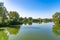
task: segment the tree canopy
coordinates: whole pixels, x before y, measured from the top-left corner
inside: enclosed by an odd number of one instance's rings
[[[56,12],[52,17],[53,22],[56,23],[60,23],[60,12]]]

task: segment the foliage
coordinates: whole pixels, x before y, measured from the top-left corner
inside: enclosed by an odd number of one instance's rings
[[[8,15],[9,16],[10,24],[12,22],[13,23],[17,22],[19,19],[19,14],[15,11],[10,11]]]
[[[31,17],[30,18],[29,16],[28,21],[30,24],[33,20],[33,18]]]
[[[49,18],[45,18],[41,20],[46,23],[48,22],[52,22],[52,19],[51,18],[47,19]]]
[[[60,12],[56,12],[52,17],[53,22],[56,23],[60,23]]]
[[[19,18],[19,14],[15,11],[10,11],[9,14],[8,14],[10,19],[18,19]]]
[[[53,34],[60,35],[60,24],[57,24],[53,25],[52,31],[55,33]]]
[[[4,7],[2,3],[0,5],[0,24],[4,24],[5,17],[6,19],[7,17],[6,14],[7,16],[7,11],[5,7]]]

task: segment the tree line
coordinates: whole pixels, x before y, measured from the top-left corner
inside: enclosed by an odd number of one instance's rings
[[[22,18],[24,17],[20,17],[19,13],[15,11],[12,11],[8,12],[6,8],[5,8],[3,3],[0,3],[0,26],[3,25],[14,25],[26,23],[33,23],[31,22],[36,23],[40,23],[45,22],[45,23],[54,21],[52,22],[56,23],[60,23],[60,12],[56,12],[52,17],[53,18],[47,18],[41,19],[43,18],[37,18],[35,19],[31,17],[27,18],[27,17]]]

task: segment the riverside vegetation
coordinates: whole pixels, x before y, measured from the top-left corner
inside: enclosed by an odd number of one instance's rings
[[[12,11],[8,12],[6,8],[5,8],[3,3],[0,3],[0,26],[7,26],[8,24],[8,26],[12,25],[25,24],[29,23],[30,25],[33,21],[33,23],[39,23],[46,22],[44,23],[48,22],[52,22],[52,20],[55,24],[59,23],[58,24],[60,23],[60,12],[56,12],[52,17],[53,18],[47,18],[41,19],[43,18],[37,18],[35,19],[31,17],[27,18],[28,17],[22,18],[24,17],[20,17],[19,13],[15,11]]]

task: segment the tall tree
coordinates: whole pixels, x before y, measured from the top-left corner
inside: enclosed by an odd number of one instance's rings
[[[31,18],[30,16],[28,19],[28,22],[32,22],[33,20],[32,16]]]
[[[52,17],[53,22],[56,23],[60,23],[60,12],[56,12]]]
[[[0,3],[0,24],[5,22],[3,21],[6,19],[7,15],[8,12],[7,12],[6,8],[5,8],[3,3]]]
[[[17,22],[19,19],[19,14],[15,11],[10,11],[8,15],[9,15],[9,17],[10,23],[12,21],[13,22]]]

